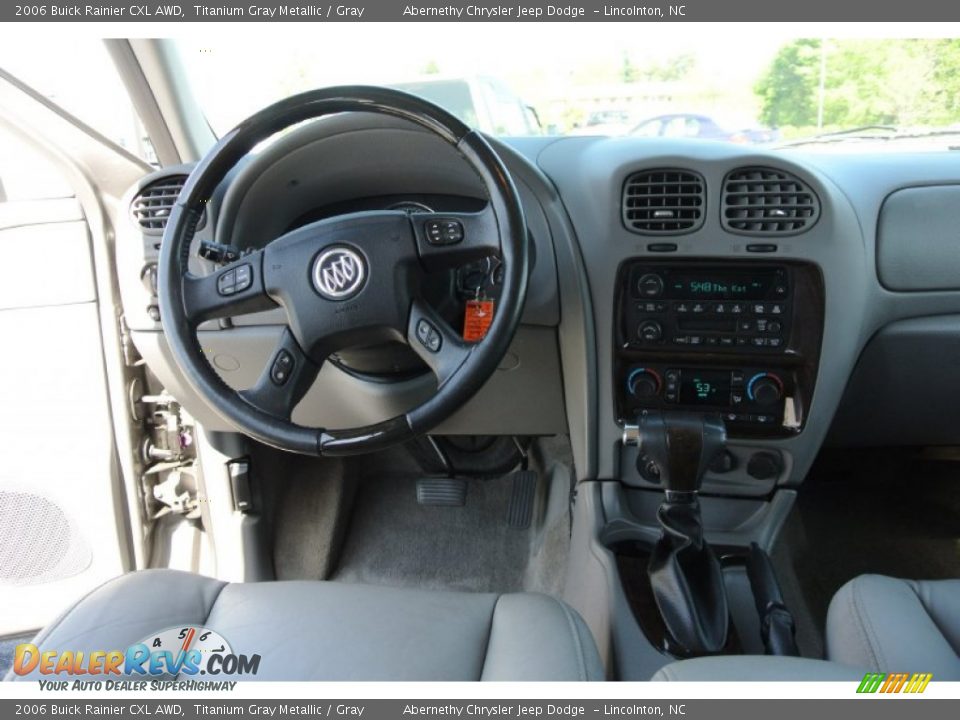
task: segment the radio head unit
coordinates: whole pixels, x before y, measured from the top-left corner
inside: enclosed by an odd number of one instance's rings
[[[790,270],[784,266],[764,266],[746,269],[735,269],[723,266],[646,264],[639,262],[630,265],[622,275],[620,285],[621,345],[649,349],[683,348],[692,350],[783,353],[789,341],[792,293]]]

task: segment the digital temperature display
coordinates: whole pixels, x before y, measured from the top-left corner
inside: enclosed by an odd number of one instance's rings
[[[690,405],[725,406],[729,403],[730,395],[730,372],[723,372],[700,371],[692,374],[683,373],[680,385],[680,403]]]

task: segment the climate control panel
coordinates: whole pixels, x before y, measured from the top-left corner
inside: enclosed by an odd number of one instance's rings
[[[644,410],[677,408],[719,411],[728,424],[752,426],[758,428],[788,426],[793,420],[786,404],[793,402],[792,396],[795,383],[792,373],[759,367],[713,368],[655,364],[637,364],[625,368],[620,391],[620,405],[624,418],[634,418]]]

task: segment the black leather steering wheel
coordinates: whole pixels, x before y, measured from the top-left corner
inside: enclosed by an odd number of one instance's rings
[[[253,438],[280,449],[312,455],[350,455],[377,450],[429,431],[463,405],[495,371],[517,330],[526,294],[528,271],[526,227],[519,197],[505,166],[485,139],[448,112],[412,95],[382,88],[357,86],[326,88],[287,98],[259,112],[225,135],[192,172],[170,215],[163,238],[158,269],[158,293],[163,329],[173,357],[191,387],[230,423]],[[294,230],[207,276],[198,276],[187,271],[191,242],[206,204],[233,166],[260,142],[295,123],[352,110],[400,117],[428,130],[454,147],[478,176],[488,194],[488,204],[479,212],[407,214],[401,211],[361,212],[318,221]],[[347,347],[398,339],[407,343],[427,363],[437,381],[437,393],[405,414],[369,426],[347,429],[306,428],[291,421],[291,414],[330,354]],[[247,391],[235,392],[215,372],[201,350],[196,331],[202,321],[270,309],[278,305],[286,311],[287,327],[257,383]],[[502,290],[485,339],[469,344],[423,299],[418,289],[426,272],[455,267],[487,255],[499,255],[504,267]]]

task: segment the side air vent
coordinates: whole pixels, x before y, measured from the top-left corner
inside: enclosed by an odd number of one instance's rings
[[[663,235],[687,233],[699,228],[704,221],[705,183],[702,176],[690,171],[675,169],[655,169],[638,172],[629,176],[624,185],[622,201],[623,222],[627,229],[637,233]]]
[[[721,222],[726,229],[739,234],[762,236],[795,234],[806,231],[817,222],[820,212],[819,200],[811,188],[796,176],[781,170],[764,167],[750,167],[735,170],[729,173],[724,180],[721,211]]]
[[[151,234],[161,234],[165,228],[170,213],[187,179],[187,175],[172,175],[150,183],[144,187],[134,198],[131,204],[131,213],[134,221],[145,231]]]

